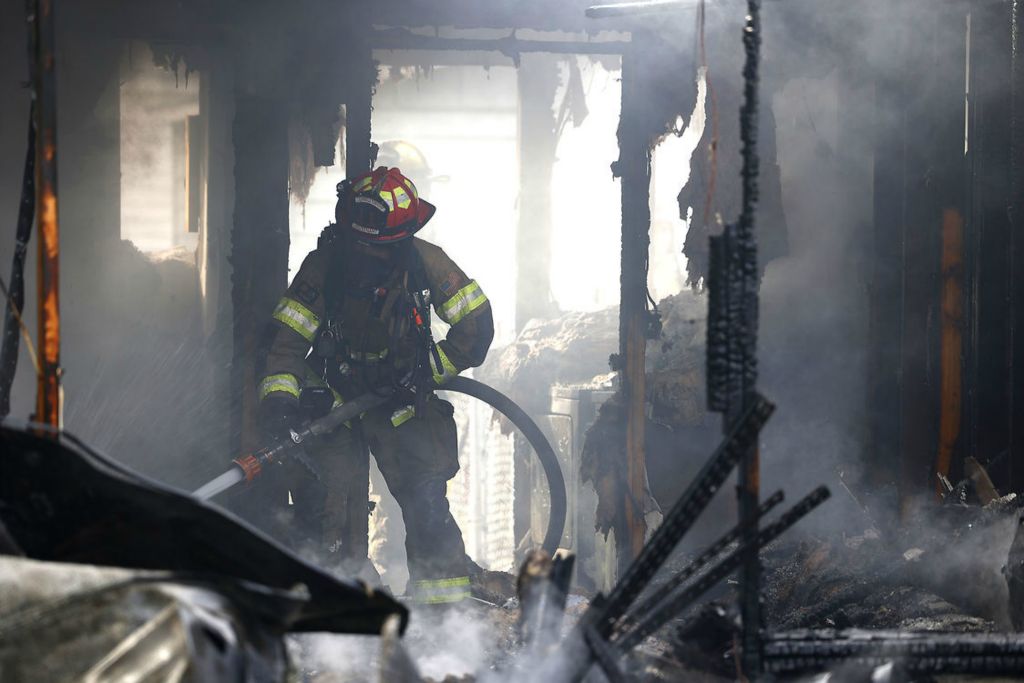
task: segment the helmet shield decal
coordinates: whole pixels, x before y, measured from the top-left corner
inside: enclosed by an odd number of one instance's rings
[[[379,235],[386,226],[389,208],[382,200],[369,193],[360,193],[353,198],[351,219],[353,229],[364,234],[374,236]]]

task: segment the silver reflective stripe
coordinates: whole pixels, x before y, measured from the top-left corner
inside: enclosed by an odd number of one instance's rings
[[[283,297],[278,304],[273,313],[273,318],[284,324],[299,334],[308,341],[312,342],[320,325],[319,317],[311,310],[299,302],[288,297]]]
[[[454,325],[489,300],[475,281],[471,281],[441,306],[440,315],[445,322]]]
[[[259,386],[259,397],[261,401],[273,392],[280,392],[285,393],[297,399],[300,394],[300,387],[298,378],[290,374],[284,373],[265,377],[261,382]]]

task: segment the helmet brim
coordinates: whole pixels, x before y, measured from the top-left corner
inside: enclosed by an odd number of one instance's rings
[[[425,226],[428,221],[432,218],[436,211],[436,206],[422,199],[418,199],[418,205],[417,218],[418,226],[417,230]]]
[[[415,223],[410,221],[407,228],[396,234],[387,234],[371,235],[350,225],[350,229],[355,233],[360,241],[376,244],[393,244],[407,240],[425,226],[433,216],[436,211],[436,206],[421,199],[419,201]]]

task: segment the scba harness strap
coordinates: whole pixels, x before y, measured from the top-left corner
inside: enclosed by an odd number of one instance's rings
[[[416,399],[413,404],[399,407],[392,417],[392,424],[397,428],[423,410],[425,401],[436,384],[440,384],[458,374],[455,366],[434,342],[430,328],[431,289],[423,257],[412,241],[388,247],[395,250],[395,265],[380,276],[381,282],[356,288],[343,280],[341,268],[335,266],[330,272],[325,289],[328,318],[312,348],[316,366],[329,385],[342,380],[337,374],[335,366],[368,368],[373,366],[386,375],[377,377],[386,383],[414,387]],[[351,297],[371,299],[370,316],[385,324],[390,333],[386,347],[374,351],[354,351],[352,341],[344,339],[338,322],[346,300]],[[400,348],[403,338],[412,331],[415,354],[411,369],[404,371],[385,363],[396,355],[394,350]],[[390,381],[385,377],[390,368]],[[325,232],[333,229],[329,225]]]

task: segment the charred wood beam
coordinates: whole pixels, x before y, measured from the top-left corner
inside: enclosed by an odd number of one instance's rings
[[[1024,227],[1024,131],[1024,0],[1012,0],[1012,49],[1011,84],[1012,91],[1011,146],[1011,217],[1012,225],[1010,245],[1010,296],[1011,326],[1009,338],[1011,358],[1009,402],[1010,406],[1010,446],[1013,456],[1010,460],[1015,463],[1012,479],[1016,487],[1024,481],[1024,467],[1020,467],[1021,456],[1024,452],[1024,397],[1021,384],[1024,380],[1024,294],[1021,290],[1024,285],[1024,235],[1020,234]]]
[[[629,631],[637,625],[637,616],[650,613],[674,591],[705,568],[713,560],[740,540],[747,530],[741,525],[737,525],[716,541],[640,604],[630,611],[616,627],[617,631]],[[784,500],[783,491],[777,491],[762,504],[757,512],[759,520]]]
[[[519,104],[518,125],[520,190],[519,195],[519,214],[516,235],[516,330],[521,331],[530,319],[549,316],[556,311],[551,298],[551,182],[558,139],[553,104],[560,80],[558,58],[540,54],[528,56],[521,61],[517,71]]]
[[[902,305],[903,286],[902,263],[906,237],[905,185],[909,167],[902,127],[905,116],[906,85],[899,80],[897,74],[886,72],[875,80],[875,111],[873,169],[872,239],[868,293],[869,302],[867,406],[866,413],[870,416],[867,479],[871,485],[877,487],[898,479],[901,459],[902,401],[901,343],[893,343],[903,326],[904,309]],[[891,27],[893,44],[897,45],[894,22]]]
[[[730,345],[736,345],[736,352],[730,354],[741,373],[741,405],[747,407],[755,400],[758,371],[756,350],[759,309],[759,278],[757,260],[757,246],[754,234],[756,209],[759,198],[759,178],[760,160],[758,156],[759,76],[761,41],[760,0],[747,0],[748,9],[743,37],[745,53],[744,76],[744,101],[740,114],[743,204],[738,224],[737,247],[732,256],[734,260],[733,269],[742,273],[737,288],[743,304],[739,316],[741,333],[734,335]],[[739,465],[737,492],[739,517],[745,531],[741,536],[744,549],[737,554],[742,561],[740,576],[740,607],[742,626],[740,640],[743,674],[755,681],[762,673],[761,650],[761,572],[759,546],[769,542],[769,528],[761,539],[758,534],[758,510],[760,494],[760,455],[757,443],[750,445]],[[726,424],[740,416],[734,407],[732,415],[726,414]],[[789,526],[778,522],[775,526],[779,533]],[[791,514],[808,504],[806,498]],[[818,502],[829,496],[825,489]],[[812,509],[818,503],[811,503],[805,511]]]
[[[633,16],[643,16],[662,13],[696,9],[698,3],[694,0],[646,0],[646,1],[596,5],[586,8],[585,15],[589,18],[603,18]]]
[[[967,73],[970,42],[968,8],[952,5],[935,12],[937,19],[930,60],[936,73],[964,74],[954,84],[958,86],[950,89],[948,79],[935,88],[936,135],[932,146],[936,157],[931,185],[939,199],[932,218],[938,233],[938,273],[935,305],[939,316],[938,366],[936,371],[938,390],[938,429],[934,465],[935,472],[958,479],[964,470],[964,456],[962,432],[963,402],[964,291],[965,233],[969,203],[968,196],[969,170],[967,154],[971,140],[965,134],[968,88]],[[936,495],[940,493],[939,483],[933,474],[930,482]]]
[[[814,630],[769,634],[765,644],[766,671],[772,674],[790,674],[828,670],[839,665],[864,667],[868,675],[872,668],[893,663],[903,672],[911,674],[958,674],[1017,675],[1024,673],[1024,634],[929,633]]]
[[[513,2],[424,2],[420,0],[398,0],[374,6],[373,20],[375,24],[391,26],[452,26],[462,28],[484,28],[505,29],[513,27],[541,30],[578,31],[584,30],[584,11],[594,0],[561,0],[555,3],[548,0],[525,0]]]
[[[774,410],[774,406],[762,397],[758,398],[735,425],[731,433],[708,460],[689,486],[666,516],[647,544],[602,605],[596,621],[599,632],[605,636],[611,634],[617,621],[637,598],[667,559],[683,536],[687,533],[745,452],[755,443],[762,428]]]
[[[557,309],[551,294],[551,218],[552,178],[557,144],[556,121],[552,104],[559,84],[559,57],[536,53],[520,57],[517,71],[518,99],[519,210],[516,232],[516,274],[515,327],[517,332],[522,330],[531,319],[552,317]],[[531,512],[534,496],[532,480],[536,466],[531,447],[517,434],[514,440],[514,491],[514,531],[516,540],[527,537],[532,526]]]
[[[615,646],[621,653],[626,653],[673,618],[679,615],[706,591],[747,562],[746,556],[752,549],[755,554],[763,547],[770,543],[829,498],[831,494],[826,487],[822,486],[811,492],[774,522],[757,531],[753,538],[745,538],[739,546],[718,561],[694,582],[676,591],[650,612],[641,616],[637,624],[629,631],[612,641]],[[758,657],[761,655],[760,633],[758,631]]]
[[[1011,144],[1012,88],[1006,88],[1011,79],[1012,26],[1009,4],[974,7],[971,14],[971,36],[969,52],[968,151],[970,212],[965,230],[964,434],[964,452],[985,460],[1009,448],[1012,429],[1010,393],[1015,379],[1006,371],[1005,360],[1010,357],[1010,316],[1005,315],[1006,302],[1010,299],[1010,280],[1012,211],[1007,210],[1011,203]],[[1018,480],[1013,481],[1015,464],[1010,457],[997,465],[989,464],[989,472],[1002,490],[1021,490],[1020,470],[1016,467]]]
[[[29,4],[34,36],[34,96],[37,138],[36,185],[36,213],[38,229],[38,337],[40,369],[34,420],[56,429],[62,426],[61,409],[59,275],[59,235],[57,181],[57,140],[55,22],[52,0],[34,0]]]
[[[645,125],[645,108],[648,103],[644,86],[644,58],[639,47],[622,58],[622,104],[618,136],[620,155],[614,169],[621,180],[621,228],[619,354],[615,369],[619,371],[620,389],[626,410],[625,454],[627,478],[623,504],[625,538],[616,537],[621,567],[626,567],[642,550],[646,533],[645,504],[648,496],[645,454],[646,388],[645,362],[648,325],[648,273],[650,233],[651,140]]]
[[[496,39],[484,39],[440,37],[414,33],[404,28],[376,29],[370,40],[373,48],[387,50],[450,50],[471,52],[476,51],[494,51],[499,52],[517,61],[520,54],[533,52],[580,55],[613,55],[622,54],[628,50],[630,43],[625,41],[566,41],[520,40],[511,35]]]
[[[640,0],[642,1],[596,5],[586,8],[585,15],[590,18],[633,17],[697,9],[698,4],[697,0]],[[993,6],[1001,4],[1000,0],[984,0],[977,4]]]
[[[964,248],[964,232],[965,222],[963,214],[954,208],[948,208],[943,211],[942,226],[942,261],[940,381],[940,422],[938,451],[936,461],[936,470],[939,475],[950,477],[955,455],[961,456],[957,459],[962,461],[962,451],[959,447],[962,411],[964,299],[963,282]],[[936,491],[940,496],[943,492],[940,481],[935,481]]]
[[[10,413],[10,400],[18,362],[21,335],[29,336],[21,315],[24,310],[24,271],[30,237],[35,216],[36,198],[36,125],[37,119],[36,106],[34,100],[30,108],[28,124],[28,141],[23,170],[22,186],[11,271],[8,288],[4,290],[4,321],[2,343],[0,347],[0,421]],[[28,23],[27,58],[30,79],[35,77],[35,48],[34,23],[30,18]],[[29,0],[26,5],[31,18],[33,1]],[[37,372],[39,368],[34,352],[30,346]]]
[[[957,79],[952,85],[944,74],[965,74],[966,9],[955,5],[941,5],[927,15],[922,27],[925,39],[910,48],[905,86],[904,142],[907,160],[904,209],[907,220],[904,230],[902,344],[901,367],[900,510],[904,519],[920,502],[936,498],[936,472],[959,479],[950,467],[963,458],[959,443],[961,413],[959,401],[961,364],[958,280],[962,262],[962,227],[965,208],[966,166],[964,160],[964,79]],[[943,287],[948,285],[949,306],[943,308]],[[916,68],[925,75],[924,79],[912,75]]]
[[[595,662],[610,683],[624,683],[629,680],[618,664],[619,654],[599,633],[592,623],[583,628],[583,638]]]
[[[966,226],[968,169],[964,135],[965,81],[958,79],[952,88],[946,74],[965,74],[967,12],[961,4],[941,4],[921,21],[922,40],[901,47],[905,72],[880,77],[876,83],[879,128],[875,164],[875,259],[871,285],[870,388],[873,452],[877,453],[871,468],[875,483],[898,480],[900,513],[905,516],[922,501],[935,499],[936,471],[958,480],[965,445],[962,436],[963,339],[967,323],[963,318],[965,294],[962,290],[966,231],[976,226]]]
[[[232,394],[237,402],[233,414],[233,429],[242,441],[235,450],[244,452],[261,445],[255,421],[257,399],[258,363],[269,342],[268,327],[272,310],[287,285],[289,242],[288,224],[289,218],[288,180],[289,156],[287,131],[288,119],[286,107],[281,101],[265,97],[236,93],[233,132],[235,171],[235,209],[231,243],[232,299],[234,318],[232,373]]]
[[[35,185],[36,142],[35,127],[35,109],[33,104],[28,127],[28,142],[23,175],[22,192],[16,231],[11,273],[6,297],[2,345],[0,349],[0,420],[10,414],[10,398],[17,367],[23,321],[21,317],[24,306],[24,271],[29,241],[33,224],[36,198]]]
[[[346,98],[345,122],[346,176],[350,178],[371,169],[375,155],[371,150],[371,131],[372,97],[377,78],[375,65],[369,46],[359,45],[354,47],[352,60],[353,84]]]
[[[758,377],[757,346],[760,276],[755,228],[755,213],[758,205],[760,159],[758,154],[759,76],[761,38],[760,29],[760,0],[748,0],[743,40],[745,59],[743,73],[744,95],[740,113],[742,204],[738,221],[725,227],[722,235],[710,237],[709,304],[707,362],[709,409],[723,414],[723,430],[728,431],[757,398],[756,385]],[[744,551],[739,594],[743,628],[741,636],[742,670],[747,677],[754,679],[760,675],[760,630],[762,626],[760,602],[760,561],[756,546],[760,485],[759,450],[755,442],[745,452],[739,467],[737,496]]]
[[[375,145],[371,141],[372,100],[377,78],[377,70],[369,45],[361,41],[352,45],[349,57],[352,77],[345,99],[345,177],[352,178],[373,168],[377,153]],[[369,500],[370,454],[366,439],[361,431],[357,434],[359,455],[350,459],[351,467],[347,481],[337,484],[343,491],[338,496],[345,508],[345,525],[342,531],[341,547],[337,557],[349,572],[357,574],[368,557],[369,527]]]
[[[381,63],[391,67],[410,66],[424,68],[443,66],[481,66],[487,68],[498,66],[514,66],[514,58],[494,51],[478,50],[472,51],[438,50],[410,50],[399,48],[380,48],[374,50],[374,55]]]
[[[746,451],[755,443],[762,428],[775,408],[761,396],[736,424],[733,430],[711,456],[663,520],[641,552],[615,586],[607,599],[599,593],[577,623],[576,629],[563,646],[561,654],[570,658],[574,663],[567,673],[559,657],[551,658],[541,667],[541,671],[556,669],[562,679],[574,681],[583,680],[598,654],[587,646],[587,639],[595,636],[607,640],[614,632],[616,625],[632,604],[646,588],[682,538],[692,526]]]

